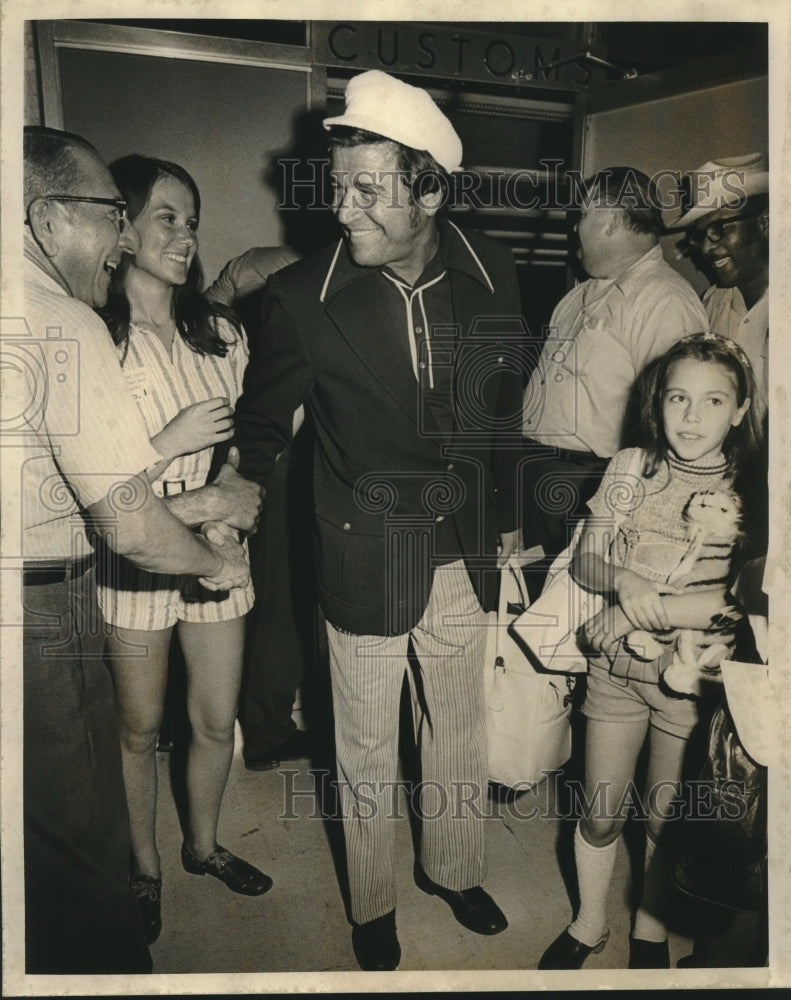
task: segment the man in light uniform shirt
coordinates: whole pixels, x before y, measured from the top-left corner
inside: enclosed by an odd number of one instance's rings
[[[708,329],[707,317],[691,285],[664,261],[658,238],[664,227],[654,182],[634,168],[618,167],[598,172],[587,184],[587,197],[576,228],[580,244],[577,255],[589,279],[575,286],[556,306],[541,357],[524,394],[523,431],[529,449],[522,476],[524,547],[542,546],[547,556],[560,552],[567,543],[573,519],[585,514],[585,503],[595,491],[608,460],[624,445],[628,411],[637,378],[647,365],[685,335]]]

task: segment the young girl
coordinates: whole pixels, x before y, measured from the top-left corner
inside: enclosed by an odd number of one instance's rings
[[[192,732],[187,761],[188,823],[181,861],[188,873],[214,875],[235,892],[258,896],[273,884],[266,874],[216,844],[218,814],[233,754],[234,728],[242,667],[243,617],[252,605],[252,587],[210,594],[191,578],[157,575],[140,571],[124,560],[112,559],[100,579],[99,600],[110,631],[106,649],[114,683],[131,829],[132,860],[131,885],[138,898],[148,943],[155,941],[161,929],[161,869],[155,834],[157,790],[156,743],[163,712],[171,637],[176,628],[186,664],[188,713]],[[140,251],[126,261],[115,278],[105,315],[130,389],[137,400],[155,446],[165,460],[155,469],[154,491],[164,496],[204,486],[214,446],[232,435],[232,407],[240,393],[248,352],[241,329],[229,311],[207,302],[200,293],[202,274],[197,254],[200,198],[192,177],[176,164],[135,155],[116,161],[110,168],[141,239]]]
[[[660,682],[666,656],[650,662],[630,656],[621,643],[614,647],[611,639],[635,628],[656,632],[670,628],[707,629],[725,604],[725,584],[712,588],[704,567],[685,589],[663,583],[688,544],[683,514],[693,493],[728,490],[757,446],[757,434],[750,409],[754,381],[747,357],[735,343],[708,334],[695,334],[680,341],[660,360],[649,375],[643,399],[643,423],[650,445],[637,457],[633,448],[619,452],[611,461],[598,492],[589,503],[590,512],[571,569],[581,586],[610,597],[614,607],[585,628],[599,649],[607,632],[612,661],[603,655],[590,656],[586,702],[585,792],[588,802],[598,802],[578,823],[574,840],[580,899],[576,920],[548,947],[539,964],[539,969],[579,969],[591,952],[600,952],[607,941],[606,900],[626,810],[624,802],[646,735],[650,731],[646,803],[648,808],[644,893],[630,936],[630,968],[669,967],[667,934],[663,919],[670,880],[661,833],[679,789],[684,749],[697,720],[696,700],[675,695]],[[619,513],[617,531],[613,531],[613,510]]]

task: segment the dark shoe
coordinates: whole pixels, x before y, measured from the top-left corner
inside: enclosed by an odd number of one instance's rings
[[[668,942],[653,942],[629,937],[629,969],[653,969],[670,968],[669,949]]]
[[[401,951],[396,933],[395,910],[383,916],[361,924],[354,924],[352,935],[352,942],[357,961],[363,971],[395,971],[400,963]]]
[[[592,953],[601,953],[609,937],[609,930],[606,930],[599,942],[593,946],[587,946],[572,936],[566,928],[555,940],[544,953],[538,964],[538,970],[576,970],[581,968],[588,956]]]
[[[457,921],[476,933],[490,935],[496,934],[504,930],[508,925],[507,919],[489,894],[479,886],[459,891],[447,889],[432,881],[425,873],[420,865],[416,865],[414,874],[417,886],[426,893],[439,896],[450,906]]]
[[[307,733],[301,730],[296,730],[288,740],[283,744],[257,756],[245,758],[245,765],[247,769],[255,771],[267,771],[278,767],[284,761],[291,761],[310,758],[310,753]]]
[[[146,874],[138,874],[130,878],[130,888],[137,900],[139,908],[142,929],[145,942],[148,946],[157,940],[161,931],[161,896],[162,880]]]
[[[187,846],[183,843],[181,853],[182,863],[185,870],[190,873],[199,875],[210,874],[226,884],[231,891],[241,894],[253,896],[264,894],[272,887],[272,880],[265,874],[245,861],[233,855],[226,849],[218,845],[215,849],[204,861],[194,856]]]

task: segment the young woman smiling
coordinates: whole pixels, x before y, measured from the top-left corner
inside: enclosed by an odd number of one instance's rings
[[[101,608],[111,629],[107,642],[107,656],[114,682],[131,827],[132,859],[131,884],[140,902],[141,916],[149,943],[157,939],[161,926],[161,868],[155,833],[157,791],[156,742],[163,711],[171,638],[175,627],[187,668],[187,706],[192,732],[187,765],[188,823],[181,860],[188,873],[215,875],[234,892],[259,896],[272,886],[269,877],[216,843],[219,813],[233,752],[234,728],[241,677],[244,616],[253,603],[252,587],[215,593],[202,589],[195,579],[143,573],[121,559],[107,564],[99,588]],[[230,311],[209,302],[201,295],[202,273],[197,253],[200,198],[195,182],[182,167],[165,161],[134,155],[115,161],[110,167],[141,240],[140,250],[123,264],[114,279],[104,316],[116,344],[123,370],[163,462],[148,474],[160,496],[197,488],[206,482],[214,445],[232,437],[234,407],[249,354],[241,327]]]

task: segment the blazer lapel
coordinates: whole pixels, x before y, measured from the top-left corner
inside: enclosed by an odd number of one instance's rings
[[[332,266],[325,303],[326,314],[366,368],[382,387],[384,393],[417,424],[420,405],[418,385],[409,358],[397,338],[380,336],[378,320],[382,309],[381,278],[376,274],[354,266],[341,246]],[[474,317],[491,316],[494,296],[478,277],[474,277],[458,267],[448,267],[447,272],[450,278],[453,315],[462,325],[456,340],[454,357],[475,339],[469,325],[474,322]],[[429,408],[422,406],[421,425],[430,424],[432,432],[439,432]]]
[[[335,293],[325,307],[327,315],[363,364],[381,386],[384,393],[417,424],[418,413],[418,384],[408,358],[397,339],[380,335],[378,320],[383,305],[378,276],[372,274],[355,279]]]

